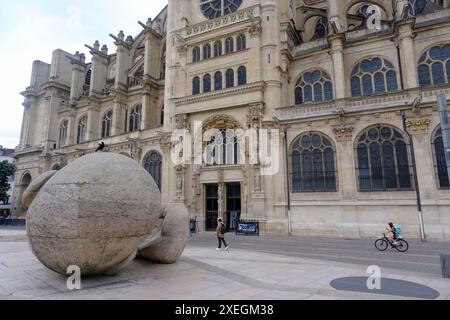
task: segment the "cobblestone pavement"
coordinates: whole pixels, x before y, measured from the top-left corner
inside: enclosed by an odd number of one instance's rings
[[[0,299],[54,299],[97,300],[102,299],[127,300],[131,299],[146,300],[295,300],[355,299],[366,300],[391,299],[412,299],[407,290],[393,295],[384,295],[381,291],[372,293],[351,291],[340,291],[333,288],[329,283],[337,279],[352,277],[368,277],[367,268],[373,261],[360,260],[359,263],[334,261],[320,256],[308,257],[303,253],[291,250],[299,242],[309,240],[311,247],[315,244],[320,255],[326,255],[321,248],[330,241],[339,246],[330,239],[311,239],[274,237],[270,238],[245,238],[229,236],[231,251],[216,251],[214,235],[208,234],[197,235],[191,240],[180,261],[172,265],[158,265],[139,260],[135,260],[118,275],[113,277],[92,277],[82,279],[82,291],[68,291],[65,278],[48,270],[40,264],[31,252],[25,240],[23,231],[15,232],[0,230]],[[419,272],[382,267],[382,277],[392,279],[408,281],[428,287],[437,291],[440,299],[450,299],[450,280],[442,278],[434,272]],[[386,253],[390,260],[394,260],[393,253]],[[438,249],[443,243],[435,245],[425,244]],[[346,247],[342,250],[353,251]],[[359,252],[354,253],[357,259]],[[264,249],[259,249],[259,243]],[[436,264],[432,261],[425,263]]]

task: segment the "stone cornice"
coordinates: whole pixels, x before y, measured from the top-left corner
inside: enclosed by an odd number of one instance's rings
[[[237,87],[230,88],[203,94],[198,95],[172,99],[177,106],[209,100],[215,98],[228,97],[226,96],[234,95],[239,93],[243,93],[255,91],[262,90],[266,87],[266,83],[262,81]]]
[[[436,103],[436,93],[442,91],[450,95],[450,85],[427,88],[419,88],[380,95],[367,97],[347,98],[328,102],[307,104],[277,108],[277,119],[281,121],[292,121],[311,118],[337,116],[342,111],[346,113],[367,112],[381,111],[385,110],[403,108],[410,108],[417,96],[421,95],[423,98],[421,105],[432,105]]]

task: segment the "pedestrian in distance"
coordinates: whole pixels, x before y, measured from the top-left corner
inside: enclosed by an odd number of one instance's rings
[[[226,251],[230,250],[225,239],[225,234],[227,231],[226,225],[224,224],[222,219],[218,219],[218,224],[216,232],[218,240],[219,245],[217,249],[215,250],[219,251],[222,247],[222,243],[224,244],[225,248]]]

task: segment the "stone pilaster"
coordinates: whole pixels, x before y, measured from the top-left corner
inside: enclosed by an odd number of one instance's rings
[[[417,67],[411,67],[411,62],[416,61],[414,42],[414,35],[413,31],[414,19],[410,19],[399,23],[398,28],[398,44],[400,52],[400,56],[402,67],[402,74],[404,82],[404,89],[410,89],[418,87],[418,82]]]
[[[335,94],[336,99],[342,99],[346,97],[346,86],[347,80],[345,76],[344,59],[343,51],[344,47],[344,41],[342,36],[333,36],[329,38],[331,43],[331,56],[333,63],[334,84],[334,88]]]

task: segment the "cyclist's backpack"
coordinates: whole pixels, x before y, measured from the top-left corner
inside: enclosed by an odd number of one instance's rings
[[[402,233],[402,229],[398,226],[397,225],[394,229],[394,230],[396,234],[396,236],[400,236]]]
[[[227,228],[225,224],[221,223],[220,231],[222,235],[223,234],[224,234],[228,232]]]

